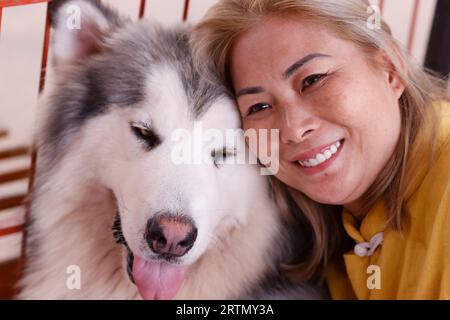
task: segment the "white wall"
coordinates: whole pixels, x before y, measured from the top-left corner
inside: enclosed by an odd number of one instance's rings
[[[383,16],[390,26],[395,37],[406,47],[407,47],[413,15],[414,4],[416,0],[385,0]],[[417,18],[417,22],[414,35],[414,40],[411,53],[419,62],[423,63],[426,55],[426,51],[437,1],[435,0],[420,0]]]

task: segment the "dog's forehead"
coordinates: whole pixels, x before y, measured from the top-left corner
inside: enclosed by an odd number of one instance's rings
[[[164,128],[169,131],[179,128],[187,128],[192,127],[193,122],[204,124],[205,128],[226,129],[240,128],[240,121],[237,110],[231,98],[222,93],[221,89],[210,84],[199,84],[197,88],[190,86],[189,83],[185,83],[182,74],[175,66],[169,63],[164,62],[154,66],[146,81],[145,96],[144,102],[140,104],[141,108],[143,112],[138,114],[144,119],[147,118],[159,128]]]
[[[113,50],[106,69],[110,70],[118,67],[123,70],[118,70],[124,83],[135,83],[138,78],[140,91],[136,100],[149,99],[146,95],[158,91],[162,94],[166,92],[173,95],[182,95],[186,97],[186,103],[194,117],[198,117],[210,107],[211,102],[221,96],[229,95],[224,86],[219,85],[219,81],[211,81],[211,75],[207,76],[208,80],[200,75],[194,66],[189,40],[189,31],[186,27],[162,28],[144,21],[123,30],[111,41],[110,46]],[[165,91],[161,91],[162,82],[166,84]],[[115,90],[118,88],[112,88],[111,93]],[[170,90],[173,85],[174,89]]]

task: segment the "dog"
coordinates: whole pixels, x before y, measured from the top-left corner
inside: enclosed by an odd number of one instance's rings
[[[200,75],[194,65],[189,44],[189,26],[165,28],[148,21],[130,22],[96,0],[53,1],[52,8],[54,81],[49,84],[40,102],[41,111],[36,142],[38,154],[34,188],[30,198],[30,215],[27,227],[26,252],[27,261],[21,281],[19,299],[313,299],[321,297],[318,288],[289,281],[280,270],[280,265],[292,251],[291,240],[285,235],[290,234],[272,197],[268,178],[262,175],[258,164],[237,164],[232,161],[249,152],[242,137],[231,142],[199,140],[193,130],[201,125],[204,130],[212,129],[219,133],[240,128],[240,119],[232,97],[220,84]],[[194,164],[176,163],[176,149],[189,143],[200,145],[191,153],[209,161]],[[172,134],[178,130],[191,138],[175,141]],[[80,12],[81,22],[70,21]]]

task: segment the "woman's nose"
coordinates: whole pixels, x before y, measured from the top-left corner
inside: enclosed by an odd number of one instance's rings
[[[301,106],[289,106],[284,108],[279,126],[280,130],[280,138],[282,143],[287,144],[295,144],[300,142],[307,138],[311,134],[318,128],[319,124],[317,117],[316,117],[302,108]]]

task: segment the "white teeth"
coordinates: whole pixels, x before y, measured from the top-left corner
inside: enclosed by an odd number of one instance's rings
[[[329,149],[324,151],[323,153],[318,153],[315,158],[313,158],[303,161],[298,161],[298,162],[302,167],[306,167],[308,168],[317,166],[323,163],[332,157],[332,155],[336,153],[340,147],[341,145],[340,141],[339,141],[331,145]]]
[[[316,159],[318,162],[320,164],[326,161],[327,160],[325,156],[324,155],[319,153],[318,155],[317,153]]]

